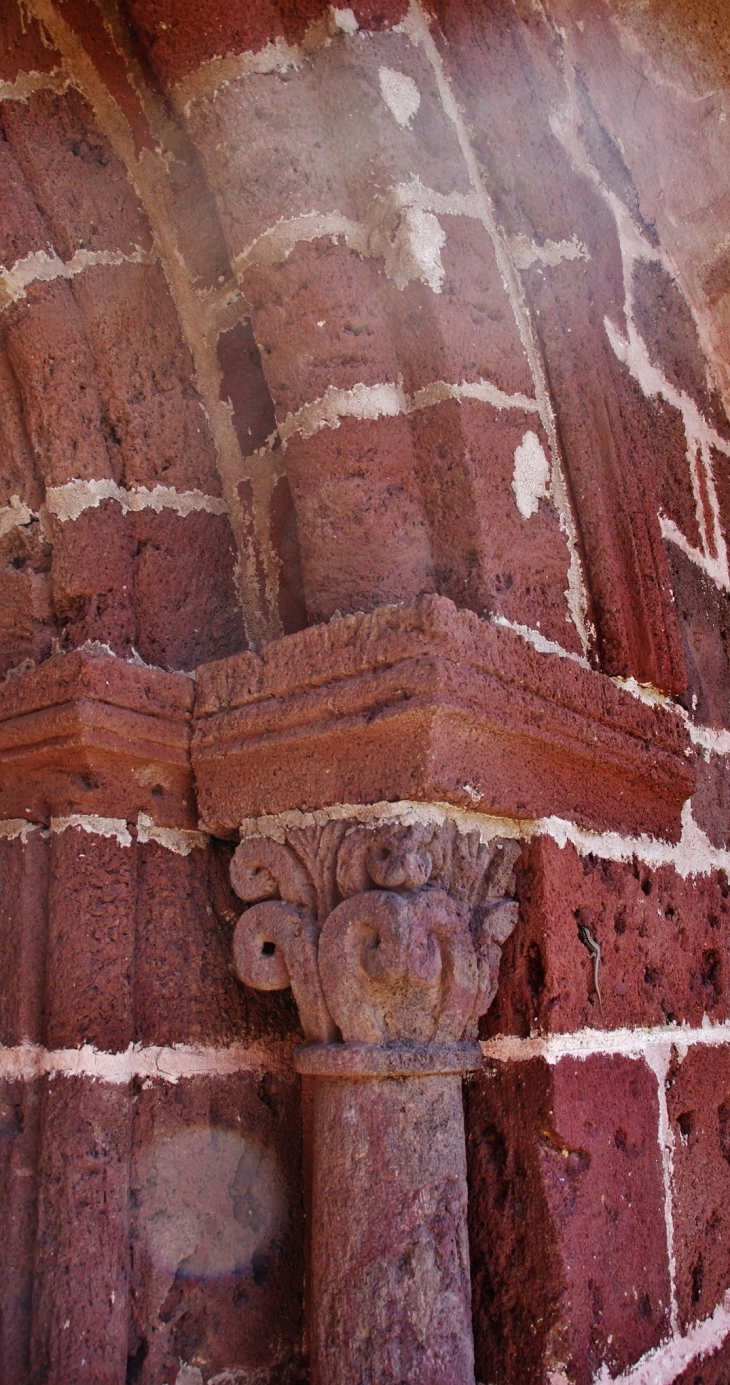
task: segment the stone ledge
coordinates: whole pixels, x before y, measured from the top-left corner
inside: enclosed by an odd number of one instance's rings
[[[187,676],[130,665],[115,657],[76,651],[55,658],[0,686],[0,817],[22,817],[47,823],[51,816],[78,812],[132,818],[147,812],[159,826],[197,827],[194,790],[189,761],[190,721],[195,685]]]
[[[442,597],[426,596],[411,604],[344,618],[270,643],[259,657],[249,652],[199,669],[192,752],[203,826],[215,833],[229,836],[244,819],[293,809],[312,810],[335,803],[366,803],[402,799],[448,802],[481,813],[527,819],[558,815],[592,829],[679,839],[681,806],[695,785],[694,759],[686,730],[670,710],[640,702],[604,676],[563,657],[538,653],[512,630],[488,624]]]

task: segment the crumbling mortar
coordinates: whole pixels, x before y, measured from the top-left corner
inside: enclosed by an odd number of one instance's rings
[[[372,804],[334,804],[312,812],[293,810],[274,815],[245,819],[240,828],[241,838],[261,834],[284,842],[286,828],[320,825],[334,818],[374,824],[394,821],[404,824],[453,822],[463,834],[476,831],[485,844],[498,836],[528,841],[542,835],[550,837],[561,849],[570,844],[582,855],[620,863],[629,863],[636,859],[652,869],[670,865],[683,878],[707,875],[718,870],[730,875],[730,850],[715,847],[693,819],[690,799],[685,802],[682,812],[682,832],[679,842],[673,843],[643,834],[639,837],[623,836],[617,831],[594,832],[555,815],[545,818],[520,820],[501,818],[457,808],[445,802],[428,803],[402,800]]]

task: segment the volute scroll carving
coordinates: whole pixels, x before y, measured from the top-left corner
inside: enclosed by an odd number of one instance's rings
[[[369,825],[333,819],[323,825],[285,830],[283,841],[263,836],[246,837],[236,850],[231,867],[232,887],[250,906],[239,919],[234,938],[234,960],[240,980],[258,989],[292,989],[308,1041],[378,1046],[454,1044],[476,1036],[478,1018],[489,1007],[496,991],[501,947],[517,922],[513,867],[520,845],[507,839],[484,844],[476,832],[462,834],[452,823],[385,823]]]

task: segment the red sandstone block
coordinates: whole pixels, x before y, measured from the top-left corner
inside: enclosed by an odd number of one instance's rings
[[[230,889],[227,872],[231,849],[213,844],[206,849],[195,848],[186,858],[152,842],[139,846],[135,930],[134,999],[136,1040],[146,1045],[186,1043],[207,1045],[241,1043],[249,1039],[280,1038],[289,1031],[299,1032],[289,993],[264,996],[240,985],[231,966],[232,933],[242,908]]]
[[[548,17],[531,15],[528,23],[511,7],[504,5],[482,6],[478,0],[436,0],[431,10],[437,20],[432,30],[446,72],[464,114],[483,178],[501,223],[510,235],[526,235],[537,242],[569,240],[574,234],[587,245],[593,260],[611,262],[616,291],[622,301],[621,272],[615,233],[606,235],[612,221],[596,188],[574,168],[550,123],[550,113],[566,102],[560,41]]]
[[[490,1066],[468,1086],[467,1126],[470,1179],[470,1229],[477,1377],[510,1385],[548,1378],[551,1369],[564,1371],[577,1385],[588,1385],[604,1363],[614,1376],[665,1337],[669,1323],[669,1279],[660,1154],[657,1137],[658,1111],[655,1077],[643,1062],[595,1054],[584,1060],[565,1058],[551,1068],[541,1060]]]
[[[0,81],[14,82],[22,72],[49,73],[61,65],[61,56],[50,41],[47,32],[36,17],[27,13],[19,4],[3,5],[0,15]]]
[[[5,313],[4,336],[9,363],[19,389],[25,430],[40,473],[48,486],[61,485],[74,478],[87,479],[111,476],[110,459],[105,445],[102,408],[98,393],[93,362],[80,313],[69,284],[63,280],[29,285],[25,298]]]
[[[15,158],[5,141],[0,141],[0,177],[4,189],[3,214],[0,226],[0,260],[5,268],[12,269],[16,262],[35,252],[44,251],[48,254],[51,250],[49,230],[40,213],[32,193]],[[3,300],[5,300],[5,291],[3,287]]]
[[[199,1362],[208,1376],[232,1367],[245,1372],[282,1372],[298,1358],[303,1273],[299,1094],[294,1073],[222,1078],[201,1077],[174,1085],[144,1082],[136,1101],[131,1189],[133,1210],[131,1231],[136,1283],[134,1323],[140,1385],[174,1380],[181,1361]]]
[[[35,1251],[34,1314],[31,1338],[31,1380],[34,1385],[118,1385],[125,1376],[128,1355],[129,1283],[128,1184],[132,1115],[128,1085],[117,1086],[84,1078],[60,1078],[45,1083],[38,1172],[38,1218]]]
[[[683,692],[687,684],[667,558],[658,522],[653,473],[663,474],[666,463],[653,460],[663,447],[663,429],[654,430],[655,408],[615,356],[596,308],[616,318],[616,305],[606,284],[574,262],[557,266],[554,270],[532,269],[527,276],[528,293],[546,360],[553,401],[587,556],[588,580],[598,625],[601,663],[606,672],[620,676],[632,675],[667,692]]]
[[[684,1058],[678,1051],[667,1076],[667,1099],[674,1138],[673,1161],[673,1208],[677,1295],[682,1327],[710,1316],[730,1285],[730,1044],[717,1048],[700,1044],[689,1049]],[[722,966],[718,952],[717,969]]]
[[[446,118],[427,57],[402,35],[380,33],[366,38],[337,35],[330,44],[309,53],[300,67],[280,75],[252,75],[218,90],[214,100],[200,99],[190,107],[189,129],[203,160],[209,183],[218,195],[224,229],[233,256],[240,254],[259,236],[278,221],[313,212],[335,212],[358,220],[366,215],[375,197],[383,197],[394,184],[417,180],[437,193],[470,192],[470,183],[452,123]],[[417,86],[421,100],[410,126],[401,127],[382,97],[378,73],[383,66],[409,77]]]
[[[730,677],[730,650],[727,633],[730,628],[730,598],[673,544],[666,544],[671,573],[676,613],[682,641],[687,678],[687,691],[681,702],[699,723],[713,727],[730,727],[730,708],[726,691]]]
[[[529,626],[573,652],[583,651],[567,605],[569,554],[556,509],[548,498],[536,499],[535,513],[526,520],[518,511],[513,484],[516,452],[529,432],[539,439],[548,471],[549,444],[536,415],[511,410],[497,411],[487,404],[467,400],[446,402],[411,415],[415,471],[420,481],[430,528],[437,589],[460,605]]]
[[[692,798],[692,810],[694,819],[715,846],[725,848],[730,847],[730,787],[726,757],[708,752],[698,755],[698,783]]]
[[[691,309],[680,288],[660,263],[640,260],[634,265],[633,284],[633,308],[635,321],[646,345],[652,362],[657,365],[670,385],[690,396],[710,423],[727,436],[728,421],[718,390],[708,388],[707,364]]]
[[[44,981],[47,923],[48,870],[50,847],[46,834],[34,829],[24,842],[20,837],[0,840],[0,1043],[11,1048],[24,1042],[37,1043],[43,1042]]]
[[[487,380],[506,393],[534,394],[531,374],[487,232],[482,224],[462,216],[441,217],[445,241],[441,254],[445,278],[438,292],[418,278],[398,286],[387,277],[384,258],[364,259],[341,241],[333,245],[329,238],[299,244],[282,264],[252,266],[243,277],[244,293],[253,310],[256,338],[264,354],[267,377],[280,419],[324,394],[329,386],[344,389],[402,379],[405,390],[411,393],[437,380],[452,382]],[[396,234],[403,238],[405,219],[397,216]]]
[[[2,475],[0,479],[0,505],[4,506],[10,504],[14,495],[36,512],[43,500],[43,489],[25,427],[20,390],[5,351],[0,348],[0,445],[3,457]]]
[[[495,202],[498,218],[510,234],[537,241],[577,239],[589,258],[564,262],[551,269],[535,263],[524,277],[534,325],[542,346],[561,439],[580,522],[602,667],[615,675],[633,674],[672,693],[685,687],[681,650],[653,493],[654,454],[661,451],[661,438],[654,435],[653,407],[619,367],[602,325],[606,316],[622,331],[624,290],[616,226],[606,204],[585,176],[574,171],[549,122],[549,113],[566,102],[557,36],[546,20],[526,24],[511,10],[438,0],[435,13],[445,42],[436,31],[447,71],[465,111],[486,184]],[[583,135],[591,160],[608,187],[623,200],[650,239],[656,233],[643,222],[637,195],[619,149],[602,128],[582,85],[577,81]]]
[[[50,576],[51,550],[41,534],[38,520],[13,529],[0,540],[0,676],[28,661],[36,662],[49,656],[56,630],[52,606]]]
[[[684,727],[669,711],[645,706],[604,678],[562,657],[539,654],[511,630],[487,624],[442,597],[424,596],[410,606],[388,607],[314,627],[266,645],[261,659],[248,654],[199,672],[199,701],[192,750],[202,817],[217,834],[228,835],[248,816],[335,803],[407,798],[454,802],[489,814],[533,818],[555,813],[593,827],[679,836],[679,809],[695,782]]]
[[[40,822],[77,812],[135,820],[142,811],[162,826],[193,828],[198,821],[189,765],[189,719],[192,701],[192,683],[187,677],[135,666],[117,658],[78,651],[49,660],[0,685],[0,817],[24,817]]]
[[[74,87],[61,94],[41,90],[31,95],[27,102],[4,102],[0,122],[15,156],[21,166],[51,232],[56,249],[63,259],[69,259],[77,250],[120,250],[125,253],[153,247],[148,222],[122,163],[101,130],[90,105]]]
[[[323,0],[282,0],[263,0],[254,7],[231,7],[226,0],[215,0],[202,12],[188,0],[130,0],[128,9],[134,25],[156,72],[165,87],[172,86],[205,62],[223,54],[255,51],[282,36],[290,43],[300,42],[310,24],[322,18],[328,9]],[[387,1],[380,8],[388,8]]]
[[[181,491],[195,489],[219,497],[221,490],[214,444],[195,380],[193,362],[160,264],[148,266],[132,265],[91,268],[73,280],[73,294],[80,308],[93,358],[104,420],[103,426],[114,474],[126,487],[167,485]]]
[[[661,512],[674,522],[690,544],[701,549],[702,545],[698,523],[697,506],[693,491],[687,453],[687,441],[681,415],[678,411],[658,398],[652,400],[653,425],[650,446],[657,503]]]
[[[138,156],[145,149],[156,150],[157,144],[153,137],[131,73],[119,48],[120,36],[124,31],[119,23],[112,38],[111,24],[105,20],[93,0],[62,0],[61,11],[63,18],[80,40],[105,86],[125,118],[131,131]]]
[[[310,621],[326,621],[336,610],[344,614],[414,598],[419,592],[434,590],[434,581],[429,531],[414,467],[408,419],[400,417],[371,420],[344,419],[337,429],[326,428],[311,438],[293,437],[287,446],[286,465],[297,517],[305,595]]]
[[[135,544],[133,601],[136,624],[136,649],[146,663],[169,669],[192,669],[205,660],[242,649],[246,643],[235,578],[237,556],[228,516],[199,511],[182,517],[171,510],[145,510],[129,516],[129,530]]]
[[[29,1379],[34,1246],[36,1218],[36,1187],[35,1168],[37,1160],[41,1083],[1,1080],[0,1085],[0,1232],[3,1250],[0,1260],[0,1383],[10,1385]]]
[[[278,611],[283,634],[289,634],[306,627],[308,621],[305,601],[296,513],[293,503],[289,479],[281,475],[274,486],[269,507],[269,534],[274,553],[280,564],[278,600]]]
[[[115,837],[105,837],[74,827],[52,835],[52,878],[48,907],[48,942],[46,988],[46,1043],[49,1048],[63,1048],[89,1044],[107,1052],[125,1050],[135,1037],[132,999],[136,870],[135,846],[120,846]]]
[[[117,501],[105,500],[99,506],[86,509],[74,520],[51,520],[53,546],[52,583],[54,613],[66,647],[82,646],[88,639],[108,644],[117,655],[129,656],[136,637],[135,613],[132,602],[134,577],[134,552],[127,519]]]
[[[614,1028],[682,1022],[698,1027],[706,1014],[714,1023],[730,1018],[730,997],[724,960],[730,936],[730,906],[728,884],[722,871],[683,880],[670,866],[652,872],[638,861],[626,865],[579,855],[571,845],[561,849],[548,837],[540,837],[524,849],[519,870],[520,926],[504,948],[499,993],[484,1023],[489,1033],[527,1034],[532,1030],[570,1032],[585,1026]],[[596,996],[591,956],[579,936],[579,926],[588,927],[602,950],[598,977],[604,1013]]]
[[[219,334],[217,345],[217,356],[221,371],[219,397],[231,405],[233,422],[243,457],[249,456],[264,445],[276,428],[276,418],[267,380],[262,368],[260,349],[254,337],[250,318]],[[270,377],[271,363],[267,362]]]

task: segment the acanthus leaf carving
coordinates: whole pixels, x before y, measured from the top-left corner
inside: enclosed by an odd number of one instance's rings
[[[319,1042],[330,1042],[337,1038],[337,1031],[324,997],[318,969],[318,949],[319,927],[313,915],[302,907],[279,901],[267,901],[253,906],[243,914],[236,927],[233,946],[235,967],[241,980],[258,990],[281,990],[290,986],[297,1004],[304,1033],[308,1039]]]
[[[332,819],[322,825],[286,829],[284,842],[261,836],[245,838],[236,851],[231,868],[232,885],[245,901],[258,901],[242,915],[236,930],[235,955],[238,974],[249,985],[270,990],[291,984],[307,1039],[330,1043],[341,1034],[345,1042],[371,1045],[448,1043],[475,1036],[478,1016],[486,1011],[496,993],[501,947],[517,922],[513,867],[520,846],[511,840],[484,844],[476,831],[464,835],[452,823],[385,823],[369,825]]]

